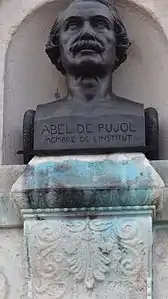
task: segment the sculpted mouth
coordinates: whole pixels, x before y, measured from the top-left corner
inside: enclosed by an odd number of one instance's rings
[[[88,54],[98,52],[94,49],[88,48],[83,48],[85,49],[80,49],[82,50],[78,51],[78,54],[80,52],[82,54]]]
[[[87,40],[82,40],[75,43],[75,44],[70,47],[70,50],[74,55],[80,53],[85,54],[96,53],[100,53],[104,51],[104,47],[97,42],[98,41],[91,40],[85,41]]]

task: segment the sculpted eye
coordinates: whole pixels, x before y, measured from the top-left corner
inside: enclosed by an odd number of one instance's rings
[[[80,27],[81,27],[82,22],[83,21],[78,18],[69,18],[71,19],[67,20],[64,27],[66,31],[67,30],[69,29],[71,30],[75,30]]]
[[[78,27],[76,22],[70,22],[68,28],[71,28],[69,29],[74,30]]]
[[[109,31],[110,27],[110,23],[106,18],[102,17],[96,16],[92,21],[93,26],[98,29],[108,29]]]
[[[97,27],[100,28],[106,28],[106,23],[102,21],[98,21],[100,22],[97,22]]]

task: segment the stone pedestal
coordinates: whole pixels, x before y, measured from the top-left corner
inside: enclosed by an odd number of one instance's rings
[[[23,211],[24,223],[25,251],[27,255],[26,259],[27,285],[28,298],[45,299],[51,298],[78,299],[86,299],[90,298],[99,299],[118,299],[122,297],[129,299],[142,298],[140,299],[151,298],[152,276],[152,209],[145,207],[140,209],[134,208],[129,208],[124,210],[117,208],[94,210],[84,210],[80,211],[64,210],[55,210],[41,211],[34,215],[33,211]]]
[[[158,174],[142,154],[118,154],[116,155],[61,157],[35,158],[31,161],[22,175],[12,187],[11,194],[16,204],[20,207],[22,216],[24,220],[24,235],[26,274],[25,299],[53,299],[57,298],[70,299],[119,299],[123,297],[127,299],[152,299],[152,219],[162,205],[163,191],[164,185]]]

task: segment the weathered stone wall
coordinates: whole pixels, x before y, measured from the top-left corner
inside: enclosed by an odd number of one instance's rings
[[[44,49],[48,33],[55,18],[59,11],[64,9],[68,5],[68,1],[31,0],[27,1],[14,0],[8,1],[4,0],[0,2],[0,164],[22,164],[22,157],[16,154],[17,150],[21,149],[22,145],[21,132],[23,115],[26,109],[35,109],[37,104],[51,101],[58,87],[63,95],[65,91],[64,80],[51,64],[44,52]],[[168,142],[168,122],[167,117],[168,95],[167,83],[168,71],[168,4],[167,0],[147,0],[143,1],[139,0],[116,0],[119,11],[127,28],[132,45],[129,51],[128,60],[114,75],[114,91],[118,94],[129,98],[132,100],[143,102],[146,107],[152,105],[159,110],[160,120],[160,158],[164,159],[168,158],[167,150]]]
[[[1,242],[0,249],[0,299],[16,299],[23,298],[24,292],[23,288],[24,282],[24,276],[23,257],[22,230],[17,228],[11,229],[5,229],[1,228],[0,231],[0,244]]]

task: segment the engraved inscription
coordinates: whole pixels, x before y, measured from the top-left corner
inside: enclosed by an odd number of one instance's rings
[[[102,133],[107,133],[105,134],[111,133],[115,133],[122,132],[120,133],[136,132],[136,129],[133,128],[133,124],[131,122],[125,123],[119,123],[119,122],[115,124],[110,123],[112,124],[101,123],[97,124],[97,125],[93,130],[93,124],[85,124],[85,125],[77,123],[76,125],[75,123],[74,131],[72,131],[72,127],[70,130],[70,125],[66,124],[60,124],[54,125],[52,124],[48,125],[44,125],[40,133],[42,135],[46,133],[50,135],[55,135],[70,134],[74,134],[78,133],[79,134],[84,133],[82,134]],[[95,128],[95,133],[94,131]]]
[[[93,130],[93,125],[91,124],[86,124],[84,125],[80,124],[76,124],[74,128],[74,130],[69,128],[68,124],[48,125],[44,125],[44,126],[41,131],[40,134],[45,136],[45,140],[50,143],[76,143],[78,138],[78,141],[82,143],[87,142],[85,143],[89,142],[89,136],[86,135],[89,134],[94,134],[92,140],[96,143],[102,141],[107,142],[118,141],[116,140],[125,142],[127,141],[131,141],[132,136],[131,132],[136,132],[136,129],[133,128],[133,124],[131,122],[127,123],[116,123],[116,125],[103,123],[105,124],[97,124],[97,125]],[[60,136],[63,135],[69,135],[70,133],[70,136]],[[128,133],[123,135],[120,135],[124,133]],[[77,137],[76,134],[80,134]],[[100,135],[102,134],[107,134],[105,135]]]
[[[96,118],[90,119],[83,117],[73,117],[73,120],[69,117],[63,117],[56,119],[48,121],[42,121],[38,123],[38,126],[35,126],[36,134],[34,134],[38,137],[34,140],[36,151],[36,144],[41,144],[44,149],[71,149],[80,148],[78,149],[87,148],[107,148],[120,147],[141,146],[145,146],[144,121],[143,117],[136,117],[114,116],[113,118],[109,117],[101,116]]]

